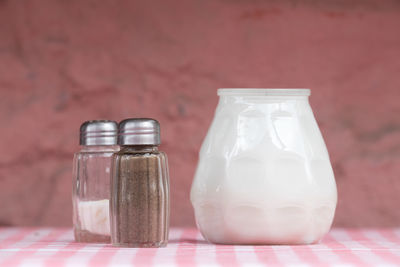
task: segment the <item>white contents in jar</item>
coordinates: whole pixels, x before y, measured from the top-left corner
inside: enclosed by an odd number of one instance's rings
[[[308,102],[309,91],[301,89],[296,90],[256,89],[252,90],[226,89],[219,91],[221,98],[213,121],[200,151],[200,158],[191,192],[191,201],[193,205],[197,224],[204,237],[213,243],[234,244],[309,244],[319,242],[331,227],[337,202],[337,194],[334,176],[325,144]]]
[[[78,202],[78,212],[81,226],[81,230],[85,230],[90,232],[94,234],[105,235],[110,235],[110,230],[109,207],[109,199],[102,199],[104,200],[92,201],[82,201]]]

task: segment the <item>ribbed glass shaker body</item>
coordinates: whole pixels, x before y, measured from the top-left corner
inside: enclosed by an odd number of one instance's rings
[[[73,191],[72,195],[73,205],[73,224],[75,240],[79,242],[110,243],[110,237],[109,203],[110,195],[110,190],[111,160],[112,154],[118,151],[119,147],[115,145],[113,146],[108,145],[104,146],[82,146],[82,149],[74,155],[73,170]]]
[[[112,244],[116,246],[129,247],[162,247],[167,245],[169,228],[169,176],[167,158],[166,154],[158,150],[157,146],[145,145],[137,146],[122,146],[120,151],[113,156],[113,169],[111,189],[112,195],[110,208],[111,218],[111,228]]]
[[[318,242],[329,230],[333,219],[337,201],[336,186],[328,152],[308,101],[309,89],[219,89],[220,100],[212,123],[200,151],[198,164],[191,191],[191,201],[194,208],[197,225],[205,238],[211,242],[229,244],[308,244]]]

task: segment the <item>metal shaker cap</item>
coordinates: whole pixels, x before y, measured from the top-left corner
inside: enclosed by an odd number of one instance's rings
[[[121,145],[158,145],[161,143],[160,138],[160,126],[158,121],[153,119],[147,118],[133,118],[129,119],[125,119],[119,123],[118,144]]]
[[[117,145],[117,135],[118,125],[115,121],[107,120],[90,120],[92,121],[87,121],[82,124],[80,128],[80,145],[86,145],[90,146],[99,145]]]

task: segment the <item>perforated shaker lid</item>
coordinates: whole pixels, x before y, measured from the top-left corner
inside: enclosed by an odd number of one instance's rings
[[[80,128],[80,145],[86,145],[90,146],[95,145],[117,145],[117,136],[118,126],[117,122],[109,120],[90,120],[92,121],[87,121],[82,124]]]
[[[131,118],[122,121],[119,123],[118,142],[119,145],[158,145],[161,143],[160,136],[160,125],[158,121],[153,119],[147,118]]]

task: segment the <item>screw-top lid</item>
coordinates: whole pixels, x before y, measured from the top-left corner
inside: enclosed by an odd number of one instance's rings
[[[133,118],[129,119],[125,119],[119,123],[118,144],[121,145],[158,145],[161,143],[160,138],[160,126],[158,121],[153,119],[147,118]]]
[[[107,120],[90,120],[92,121],[87,121],[82,124],[80,128],[80,145],[86,145],[90,146],[99,145],[117,145],[117,135],[118,125],[115,121]]]

